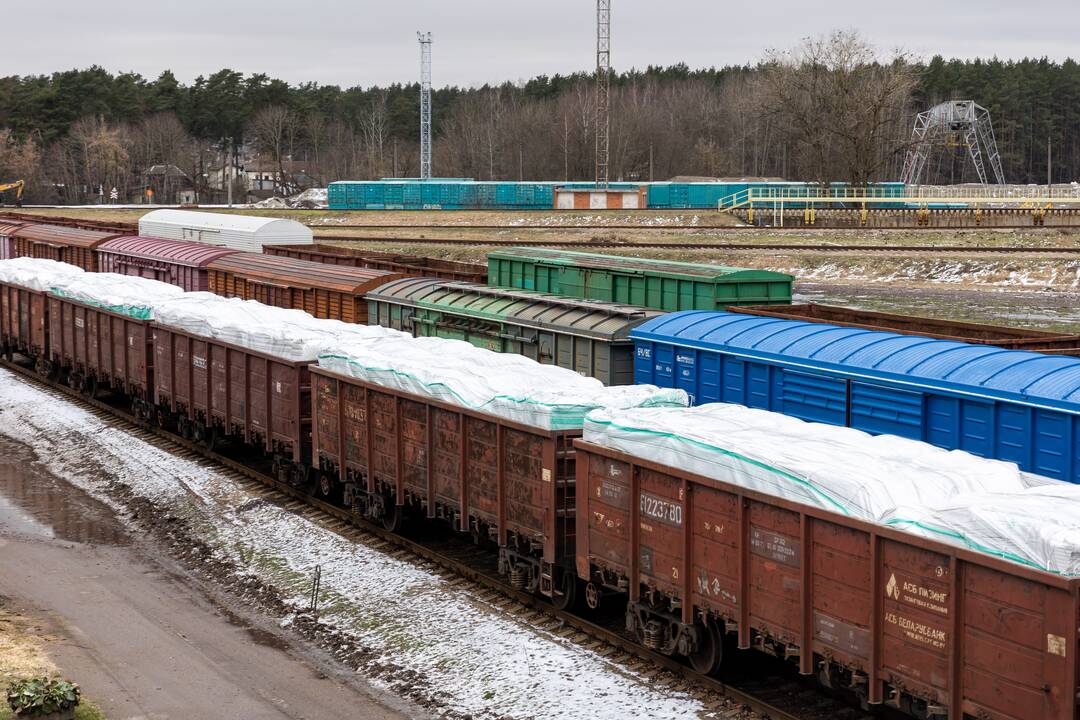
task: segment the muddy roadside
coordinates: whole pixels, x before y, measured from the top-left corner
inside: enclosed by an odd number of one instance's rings
[[[170,554],[162,539],[179,539],[158,530],[170,521],[123,523],[113,509],[49,473],[25,446],[0,436],[0,587],[0,631],[8,630],[0,647],[0,664],[10,676],[57,669],[81,686],[109,718],[327,718],[360,715],[381,720],[426,716],[422,709],[368,683],[320,647],[286,631],[223,588],[211,566],[198,573]],[[156,517],[149,507],[144,518]]]

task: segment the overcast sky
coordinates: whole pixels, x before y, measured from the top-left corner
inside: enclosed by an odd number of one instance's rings
[[[112,71],[133,70],[151,79],[171,68],[183,83],[225,67],[249,73],[262,72],[294,83],[307,81],[348,86],[414,81],[418,74],[417,29],[434,33],[434,85],[474,85],[591,69],[594,65],[595,2],[591,0],[307,0],[252,2],[248,0],[107,0],[100,2],[61,0],[52,2],[12,2],[6,12],[0,75],[44,73],[98,64]],[[900,46],[921,56],[1021,58],[1025,56],[1080,57],[1080,0],[949,0],[926,3],[868,0],[737,2],[713,0],[613,0],[613,65],[618,69],[684,62],[695,68],[757,61],[768,48],[788,48],[802,37],[840,28],[856,28],[882,50]]]

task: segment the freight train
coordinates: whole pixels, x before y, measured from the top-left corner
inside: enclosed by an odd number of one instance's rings
[[[9,280],[0,284],[0,341],[9,360],[20,354],[44,373],[94,394],[105,389],[130,400],[140,417],[211,445],[225,438],[266,451],[280,475],[395,528],[407,516],[417,521],[440,519],[499,549],[500,567],[513,584],[548,597],[560,607],[572,604],[580,590],[591,607],[607,592],[628,600],[627,625],[646,646],[687,658],[704,673],[722,662],[722,638],[781,657],[831,687],[847,688],[869,705],[888,704],[918,718],[989,718],[1073,720],[1077,717],[1080,579],[778,496],[739,484],[737,473],[722,480],[695,472],[689,461],[665,463],[594,436],[584,443],[580,428],[544,429],[455,402],[344,374],[331,366],[231,342],[211,333]],[[1026,354],[1032,365],[1054,360],[1074,392],[1080,392],[1080,360]],[[351,327],[308,318],[302,324],[332,337]],[[660,443],[681,441],[677,433],[665,433]],[[772,460],[743,458],[758,469]]]

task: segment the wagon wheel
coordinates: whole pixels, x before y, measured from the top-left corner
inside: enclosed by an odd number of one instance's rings
[[[698,648],[687,656],[694,670],[702,674],[710,674],[718,668],[722,660],[722,646],[721,639],[713,623],[708,622],[703,626],[697,626],[698,636]]]
[[[209,426],[204,432],[203,443],[208,450],[212,452],[216,449],[220,439],[219,431],[217,426]]]
[[[320,473],[314,485],[314,495],[318,498],[328,503],[339,506],[342,502],[342,494],[334,480],[329,474],[324,473]]]
[[[3,347],[3,356],[7,362],[12,363],[14,354],[14,349],[12,345],[5,343]]]
[[[593,581],[586,584],[584,596],[585,602],[588,609],[596,611],[599,608],[602,594],[600,589]]]
[[[98,381],[96,376],[90,376],[85,378],[82,384],[83,386],[83,391],[90,399],[96,397],[98,389]]]
[[[383,511],[382,524],[385,529],[392,532],[398,532],[403,524],[403,509],[395,504],[392,499],[387,498],[384,507],[389,509]]]
[[[558,586],[552,597],[552,603],[557,610],[566,610],[573,607],[576,603],[578,592],[578,581],[572,572],[562,571],[560,581]]]

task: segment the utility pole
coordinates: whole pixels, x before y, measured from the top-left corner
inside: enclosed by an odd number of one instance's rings
[[[609,134],[610,130],[609,111],[610,85],[610,18],[611,4],[610,0],[597,0],[597,54],[595,104],[596,144],[596,164],[595,181],[597,189],[607,189],[609,181]]]
[[[1048,133],[1047,146],[1047,183],[1048,187],[1047,196],[1052,198],[1052,154],[1051,137]]]
[[[233,161],[233,143],[232,138],[229,138],[228,148],[227,152],[226,163],[229,167],[228,173],[227,190],[227,204],[230,209],[233,204],[233,173],[235,165]]]
[[[421,180],[430,180],[432,176],[432,132],[431,79],[431,52],[432,36],[430,32],[417,32],[421,50],[420,124],[420,176]]]

